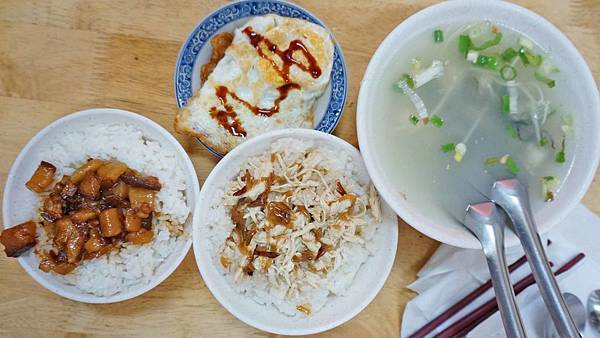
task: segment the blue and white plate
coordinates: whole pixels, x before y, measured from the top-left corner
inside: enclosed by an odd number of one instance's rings
[[[316,16],[304,9],[294,4],[288,2],[275,0],[260,0],[256,1],[242,1],[226,4],[210,14],[196,26],[183,45],[179,53],[174,76],[175,94],[178,107],[183,107],[186,103],[200,87],[200,66],[209,61],[212,50],[209,42],[213,35],[225,31],[233,32],[237,28],[242,26],[252,17],[272,13],[288,17],[303,19],[327,28]],[[330,31],[335,46],[331,80],[324,94],[317,100],[314,115],[314,129],[328,133],[333,132],[341,117],[346,99],[348,86],[346,65],[340,47]],[[216,155],[223,156],[213,149],[206,147]]]

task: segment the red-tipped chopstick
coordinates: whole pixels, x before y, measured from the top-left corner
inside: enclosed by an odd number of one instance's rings
[[[498,305],[496,299],[493,298],[470,313],[455,322],[439,334],[434,337],[439,338],[464,337],[469,332],[492,315],[498,310]],[[514,285],[515,296],[517,295],[535,283],[534,276],[530,274]],[[585,254],[580,253],[573,258],[554,273],[557,276],[569,270],[585,257]]]
[[[489,280],[483,284],[456,303],[451,306],[431,321],[409,336],[409,338],[422,338],[424,337],[465,307],[488,290],[492,288],[492,284],[491,280]],[[526,261],[526,257],[522,256],[508,267],[510,273],[522,266]],[[547,245],[551,245],[552,241],[548,240]]]

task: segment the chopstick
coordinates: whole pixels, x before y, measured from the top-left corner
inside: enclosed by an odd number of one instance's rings
[[[424,337],[465,307],[488,290],[492,288],[492,284],[491,280],[488,280],[456,303],[451,306],[431,321],[409,336],[409,338],[422,338]],[[517,269],[527,261],[526,256],[522,256],[508,267],[510,273]],[[551,245],[552,241],[548,240],[547,245]]]
[[[464,337],[469,332],[492,315],[498,310],[498,305],[495,297],[492,299],[458,320],[435,337],[437,338]],[[535,284],[535,280],[532,274],[529,275],[517,282],[514,286],[515,295],[517,295],[533,284]],[[580,253],[553,273],[557,276],[569,270],[585,257],[585,254]]]

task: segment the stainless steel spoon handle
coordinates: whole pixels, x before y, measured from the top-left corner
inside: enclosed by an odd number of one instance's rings
[[[531,213],[527,191],[523,185],[516,179],[508,179],[495,182],[492,189],[492,199],[506,211],[513,224],[514,230],[519,238],[531,268],[533,275],[545,304],[556,327],[557,331],[561,337],[581,337],[569,312],[550,267],[540,238]]]
[[[596,332],[600,333],[600,288],[592,292],[589,296],[587,303],[587,314],[589,318],[592,328],[594,328]]]
[[[507,337],[512,338],[517,338],[526,337],[521,318],[518,309],[516,305],[514,292],[509,278],[509,274],[505,260],[504,243],[504,224],[499,214],[495,204],[488,202],[471,205],[467,208],[464,224],[480,240],[484,254],[485,254],[501,316]]]

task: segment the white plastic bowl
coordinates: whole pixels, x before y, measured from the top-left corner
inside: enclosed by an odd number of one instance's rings
[[[361,267],[348,291],[347,296],[332,296],[321,310],[305,318],[289,317],[281,313],[272,306],[259,305],[251,299],[236,292],[214,264],[213,258],[215,254],[211,249],[213,245],[207,235],[211,203],[216,193],[238,174],[241,166],[251,157],[268,150],[271,144],[278,139],[291,137],[301,140],[311,140],[320,146],[342,151],[352,155],[358,170],[358,180],[368,180],[368,174],[362,163],[362,159],[357,149],[343,140],[329,134],[309,129],[285,129],[267,133],[248,140],[235,148],[220,161],[207,178],[198,197],[194,215],[193,244],[196,261],[204,282],[217,300],[234,316],[253,327],[276,334],[293,335],[313,334],[333,328],[351,319],[370,303],[382,287],[392,267],[397,247],[397,218],[391,209],[382,201],[382,221],[374,239],[379,250]]]
[[[128,111],[105,108],[100,108],[82,111],[68,115],[53,122],[31,139],[18,156],[10,170],[4,191],[3,206],[3,225],[12,226],[31,219],[33,207],[37,205],[38,196],[26,188],[25,184],[38,166],[41,160],[52,162],[52,159],[41,158],[40,148],[66,131],[79,129],[91,124],[112,124],[121,122],[134,125],[138,128],[150,139],[156,140],[170,148],[177,157],[186,175],[186,195],[189,205],[193,208],[199,189],[199,184],[193,164],[180,144],[169,132],[156,123],[140,115]],[[159,267],[150,283],[140,288],[105,297],[98,296],[86,293],[72,285],[66,284],[62,278],[51,273],[45,273],[38,269],[39,262],[32,250],[18,258],[20,264],[30,276],[47,289],[66,298],[85,303],[110,303],[122,301],[133,298],[150,290],[167,278],[177,267],[186,255],[191,245],[191,238],[180,243],[173,253]],[[185,228],[186,233],[190,233],[192,220],[188,219]]]
[[[373,121],[379,118],[375,93],[383,86],[378,81],[386,71],[389,63],[402,50],[411,49],[406,43],[414,36],[426,31],[432,31],[451,23],[460,22],[473,22],[488,20],[513,29],[530,38],[552,54],[553,60],[561,70],[561,74],[569,74],[561,85],[567,89],[564,95],[574,95],[573,107],[569,107],[569,111],[575,114],[575,160],[569,175],[562,188],[558,199],[535,215],[539,231],[545,233],[564,218],[583,197],[595,174],[600,153],[600,100],[597,88],[591,73],[584,60],[575,47],[555,26],[540,16],[522,7],[505,2],[487,1],[457,0],[445,2],[429,7],[413,15],[399,25],[389,34],[376,51],[369,64],[361,85],[357,109],[357,128],[359,144],[369,173],[381,195],[401,218],[422,233],[439,241],[455,246],[467,248],[480,248],[479,241],[454,219],[448,217],[435,220],[428,215],[428,209],[436,206],[416,206],[405,200],[398,191],[402,188],[391,185],[385,177],[395,169],[383,166],[370,136],[376,133]],[[511,232],[507,232],[506,245],[510,246],[518,244],[518,238]]]

